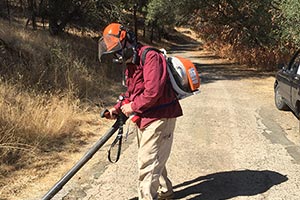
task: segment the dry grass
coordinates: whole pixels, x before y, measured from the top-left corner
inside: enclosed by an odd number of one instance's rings
[[[294,52],[295,48],[290,44],[285,44],[284,46],[278,41],[271,37],[264,43],[260,43],[258,37],[256,42],[252,39],[248,37],[246,33],[240,30],[236,29],[226,29],[229,27],[215,26],[211,26],[207,25],[200,28],[199,33],[205,41],[205,46],[203,47],[213,51],[219,56],[224,58],[231,59],[239,63],[256,68],[263,71],[270,71],[277,70],[278,64],[286,63]]]
[[[81,122],[76,115],[83,114],[79,108],[79,101],[67,95],[63,96],[53,95],[42,95],[25,92],[16,85],[11,85],[2,81],[0,83],[0,169],[1,178],[0,181],[0,188],[4,187],[8,188],[7,183],[10,179],[14,179],[14,173],[19,170],[23,170],[27,168],[36,168],[35,174],[39,169],[46,173],[45,169],[55,165],[59,157],[55,159],[51,156],[44,157],[46,153],[61,151],[63,147],[67,147],[67,143],[75,140],[70,138],[79,132],[77,124]],[[34,174],[28,174],[27,179]],[[49,158],[53,163],[49,165]],[[19,185],[19,187],[24,187],[24,185]],[[6,194],[2,190],[3,195]],[[68,150],[69,148],[64,149]]]
[[[64,153],[76,152],[93,136],[95,129],[99,128],[98,115],[100,109],[95,107],[96,103],[104,106],[103,102],[111,102],[115,100],[110,96],[116,96],[115,91],[119,91],[119,87],[112,87],[113,80],[107,80],[106,75],[113,76],[116,72],[114,68],[106,66],[99,67],[99,63],[97,59],[97,42],[88,35],[76,34],[66,34],[59,37],[50,37],[48,32],[44,30],[25,30],[23,26],[18,23],[9,24],[8,22],[0,19],[0,142],[0,197],[10,199],[11,195],[19,193],[31,181],[38,179],[46,174],[68,155]],[[28,175],[24,176],[25,171]]]
[[[108,87],[112,82],[105,77],[108,77],[114,80],[118,69],[114,66],[100,66],[97,55],[97,41],[91,38],[91,34],[87,35],[73,34],[74,30],[59,37],[50,37],[48,31],[44,30],[36,30],[38,31],[26,30],[18,23],[10,25],[5,21],[0,21],[1,28],[0,33],[0,38],[4,44],[0,45],[0,73],[6,78],[43,92],[63,91],[71,92],[82,99],[95,97],[108,91]]]
[[[218,56],[232,60],[242,64],[246,64],[247,66],[251,66],[264,71],[270,71],[277,70],[278,64],[282,63],[286,63],[291,56],[292,50],[288,52],[284,52],[278,47],[260,47],[252,48],[245,46],[239,45],[241,46],[236,46],[225,43],[221,41],[214,41],[212,42],[207,42],[205,47],[214,51]]]
[[[20,89],[16,88],[16,85],[10,85],[1,81],[0,90],[0,116],[2,129],[8,130],[8,135],[13,135],[15,141],[15,138],[23,138],[20,142],[14,142],[18,143],[22,142],[22,140],[27,143],[32,142],[33,137],[39,142],[49,138],[56,137],[59,133],[70,131],[69,122],[79,109],[78,108],[78,102],[67,95],[63,96],[53,95],[42,95],[25,92]],[[4,143],[3,142],[1,146],[2,148]]]

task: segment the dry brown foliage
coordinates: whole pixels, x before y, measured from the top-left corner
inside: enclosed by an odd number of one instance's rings
[[[107,73],[112,77],[116,70],[110,66],[100,66],[97,57],[97,41],[92,39],[91,35],[82,34],[73,30],[66,34],[59,37],[50,37],[48,32],[41,29],[35,31],[25,30],[22,24],[14,22],[10,24],[6,21],[0,19],[0,142],[0,198],[9,197],[13,194],[20,192],[21,188],[26,187],[28,181],[44,176],[64,158],[63,152],[70,152],[77,151],[94,135],[93,131],[99,127],[99,113],[104,102],[116,101],[110,96],[118,96],[114,93],[120,88],[111,86],[113,81],[106,78]],[[25,171],[29,172],[26,176],[20,174]],[[96,102],[101,108],[95,107]]]
[[[213,42],[208,42],[205,44],[206,48],[213,49],[217,55],[221,57],[230,59],[242,64],[256,68],[266,71],[276,71],[279,64],[283,63],[287,63],[291,56],[292,50],[288,52],[284,52],[278,47],[257,47],[253,48],[242,45],[236,46],[220,41],[215,41]]]

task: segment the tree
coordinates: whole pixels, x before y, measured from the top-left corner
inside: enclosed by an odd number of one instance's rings
[[[273,0],[254,0],[250,1],[244,0],[237,1],[231,0],[221,0],[191,1],[185,0],[178,4],[177,16],[182,16],[180,20],[176,20],[182,23],[180,24],[188,23],[193,24],[195,28],[201,32],[206,39],[224,41],[233,45],[247,44],[252,47],[257,46],[261,47],[270,44],[274,41],[274,37],[271,34],[274,27],[272,19]]]
[[[299,44],[300,40],[300,28],[299,30],[298,26],[300,23],[300,11],[299,13],[300,7],[300,2],[297,0],[284,0],[282,1],[278,1],[279,13],[279,18],[277,19],[280,26],[279,27],[279,31],[278,31],[280,39],[282,40],[284,45],[288,43],[293,45],[296,46]]]
[[[113,0],[109,1],[103,0],[66,0],[62,1],[58,0],[48,0],[48,6],[47,15],[49,19],[49,30],[52,35],[56,35],[64,31],[65,27],[69,24],[75,25],[81,28],[87,27],[90,28],[95,28],[99,29],[99,25],[110,23],[110,21],[124,21],[124,14],[121,12],[124,7],[121,0]]]
[[[49,0],[49,11],[48,9],[49,17],[49,30],[52,35],[56,35],[63,31],[67,24],[72,18],[74,15],[75,17],[80,2],[78,1],[66,0],[62,1],[58,0]]]
[[[8,18],[10,22],[11,17],[10,4],[9,0],[5,0],[4,2],[4,0],[0,2],[0,17]]]
[[[151,34],[150,38],[151,42],[152,42],[154,35],[154,30],[156,27],[158,34],[158,39],[162,38],[161,37],[161,34],[165,34],[165,26],[172,27],[175,23],[175,13],[173,8],[174,4],[174,1],[168,0],[151,0],[148,4],[146,9],[147,11],[146,20],[146,24],[151,27]]]

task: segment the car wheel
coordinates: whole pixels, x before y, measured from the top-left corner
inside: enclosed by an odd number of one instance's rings
[[[282,110],[288,110],[288,106],[287,105],[284,101],[282,96],[281,96],[279,92],[278,87],[276,87],[275,90],[275,104],[277,108],[277,109]]]

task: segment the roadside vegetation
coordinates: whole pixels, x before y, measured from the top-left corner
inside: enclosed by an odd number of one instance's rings
[[[105,101],[108,105],[111,101],[110,96],[119,88],[109,86],[117,77],[110,79],[106,77],[112,77],[113,69],[105,66],[100,67],[97,58],[97,42],[91,38],[77,32],[72,33],[59,37],[50,37],[47,31],[41,29],[34,31],[24,29],[22,23],[15,21],[10,23],[0,18],[0,75],[0,189],[1,196],[14,194],[14,191],[7,189],[14,185],[16,192],[18,187],[23,187],[25,183],[17,184],[12,184],[17,180],[7,181],[11,178],[15,178],[14,173],[27,168],[34,167],[43,171],[40,175],[45,175],[61,158],[57,157],[57,152],[78,150],[80,147],[79,143],[86,143],[94,130],[84,130],[94,125],[96,130],[99,126],[99,113]],[[27,176],[37,176],[32,173]],[[49,153],[54,155],[49,157]]]
[[[98,114],[102,107],[113,103],[121,88],[120,83],[120,69],[115,66],[100,65],[97,56],[97,41],[101,35],[101,31],[108,23],[117,21],[125,24],[132,28],[143,42],[159,45],[170,40],[179,40],[174,35],[175,27],[188,27],[197,33],[198,37],[202,39],[205,47],[214,50],[219,56],[229,58],[247,66],[256,67],[262,70],[274,70],[279,63],[283,63],[297,49],[300,38],[300,33],[295,24],[299,24],[300,17],[299,13],[300,5],[297,0],[282,1],[276,0],[254,0],[250,1],[212,0],[201,1],[195,0],[147,0],[135,1],[115,0],[111,1],[99,0],[67,0],[63,1],[41,0],[20,1],[16,0],[0,1],[0,187],[0,194],[18,193],[18,189],[8,191],[8,180],[20,170],[31,168],[39,168],[41,173],[36,176],[44,176],[51,167],[55,166],[55,161],[62,159],[55,153],[64,151],[68,152],[77,151],[82,143],[86,141],[92,135],[93,131],[82,131],[85,125],[99,127]]]

